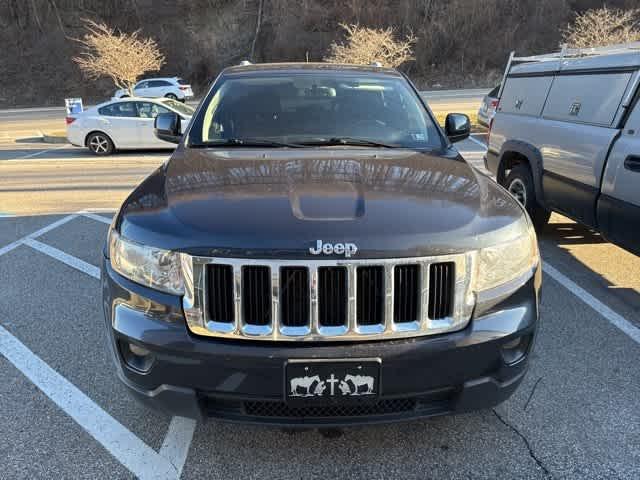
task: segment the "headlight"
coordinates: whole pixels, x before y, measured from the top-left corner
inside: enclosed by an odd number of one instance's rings
[[[524,280],[528,278],[540,261],[539,256],[535,231],[524,218],[516,227],[515,237],[508,241],[480,250],[478,256],[478,266],[476,282],[476,289],[480,292],[497,288],[519,280]]]
[[[179,295],[184,294],[183,279],[180,264],[180,257],[178,253],[147,246],[122,238],[116,231],[111,229],[109,239],[109,247],[110,261],[114,270],[123,276],[142,285],[169,293]]]

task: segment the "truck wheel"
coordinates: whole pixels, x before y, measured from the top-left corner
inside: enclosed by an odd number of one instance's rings
[[[504,181],[503,185],[516,199],[521,204],[525,207],[531,219],[536,230],[541,231],[548,222],[551,212],[545,209],[538,204],[536,197],[532,175],[530,169],[525,165],[521,164],[515,166]]]
[[[93,132],[87,139],[86,144],[90,151],[96,155],[102,156],[106,155],[110,155],[115,150],[114,145],[110,138],[105,134],[101,132]]]

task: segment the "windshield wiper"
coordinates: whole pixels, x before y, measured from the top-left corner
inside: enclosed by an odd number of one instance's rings
[[[300,142],[301,145],[308,146],[335,146],[339,145],[354,146],[366,146],[386,148],[400,148],[400,145],[385,143],[364,138],[350,137],[334,137],[326,139],[324,138]]]
[[[211,141],[200,144],[192,145],[195,147],[216,147],[220,146],[225,147],[254,147],[277,148],[281,147],[298,148],[303,148],[304,146],[299,144],[274,141],[268,139],[258,138],[232,138],[228,139],[222,139],[219,141]]]

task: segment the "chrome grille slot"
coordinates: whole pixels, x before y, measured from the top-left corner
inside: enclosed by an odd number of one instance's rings
[[[384,281],[384,267],[379,266],[357,267],[357,294],[356,321],[357,325],[362,325],[367,326],[384,324],[384,300],[385,296]]]
[[[209,265],[207,273],[209,298],[208,307],[209,319],[214,322],[225,323],[233,323],[235,315],[234,309],[233,286],[233,268],[228,265]]]
[[[394,270],[394,323],[402,323],[415,322],[419,321],[420,305],[420,265],[397,265]]]
[[[342,327],[347,325],[347,269],[344,267],[322,267],[318,269],[318,322],[320,327]]]
[[[261,266],[245,266],[242,270],[242,298],[243,320],[245,325],[266,326],[271,324],[271,280],[269,267]]]
[[[280,324],[285,327],[303,327],[309,325],[309,273],[307,268],[303,267],[282,267],[280,275]]]
[[[445,318],[451,315],[453,307],[454,276],[455,270],[455,265],[452,261],[451,262],[437,263],[430,265],[430,271],[429,280],[430,290],[428,312],[429,318],[436,320]]]
[[[475,301],[472,282],[476,252],[466,254],[394,259],[312,259],[290,260],[243,259],[182,256],[185,284],[183,307],[188,327],[194,334],[221,338],[287,341],[351,341],[414,337],[458,330],[467,326]]]

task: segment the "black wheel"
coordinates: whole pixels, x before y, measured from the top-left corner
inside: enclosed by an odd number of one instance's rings
[[[94,132],[88,136],[86,144],[90,151],[96,155],[102,156],[106,155],[110,155],[115,150],[114,145],[112,141],[109,136],[101,132]]]
[[[514,197],[518,202],[524,206],[530,217],[536,230],[542,230],[548,222],[551,212],[541,207],[537,201],[532,174],[528,166],[524,164],[519,164],[514,167],[504,181],[503,185]]]
[[[177,96],[176,95],[172,93],[169,93],[165,95],[165,97],[173,100],[177,100]]]

